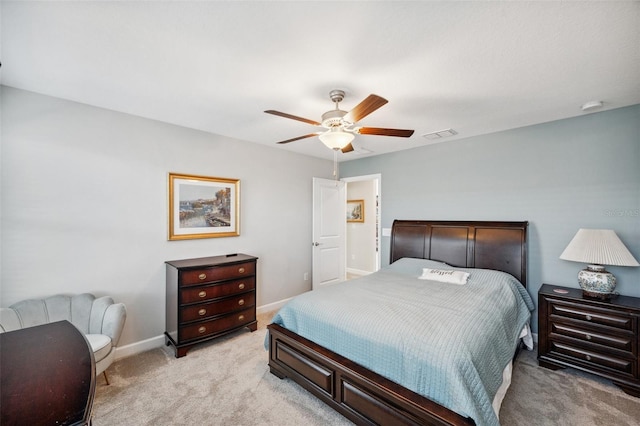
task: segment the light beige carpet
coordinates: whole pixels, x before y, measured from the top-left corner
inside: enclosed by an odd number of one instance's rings
[[[93,426],[123,425],[347,425],[351,423],[291,381],[278,379],[268,371],[268,352],[264,350],[265,326],[270,322],[271,314],[259,316],[259,330],[253,333],[246,330],[195,347],[189,351],[186,357],[175,359],[172,348],[160,348],[117,361],[108,370],[111,385],[107,386],[102,377],[98,377],[93,420]],[[500,414],[502,426],[575,425],[632,426],[640,424],[640,399],[629,396],[607,382],[571,370],[553,371],[538,367],[534,352],[523,351],[516,362],[512,385],[504,401]]]
[[[537,351],[525,351],[521,352],[515,363],[512,384],[503,402],[500,413],[501,424],[505,426],[513,425],[542,426],[554,425],[565,426],[640,426],[640,399],[627,394],[609,381],[572,369],[566,369],[553,371],[537,365]]]

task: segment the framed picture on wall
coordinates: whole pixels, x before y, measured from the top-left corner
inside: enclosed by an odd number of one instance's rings
[[[169,173],[169,240],[178,240],[238,236],[240,236],[240,181],[236,179]]]
[[[347,222],[364,222],[364,200],[347,200]]]

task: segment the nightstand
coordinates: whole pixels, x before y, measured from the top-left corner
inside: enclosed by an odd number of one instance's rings
[[[584,297],[581,289],[544,284],[538,292],[538,357],[539,365],[552,369],[571,367],[609,379],[630,395],[640,397],[640,344],[639,333],[640,311],[640,298],[625,296],[618,296],[606,301]]]

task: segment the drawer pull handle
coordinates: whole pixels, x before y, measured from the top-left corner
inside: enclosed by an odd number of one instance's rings
[[[238,287],[241,291],[243,289],[245,288],[245,284],[244,283],[240,283]]]
[[[587,340],[591,340],[593,338],[588,334],[586,334],[586,338]]]
[[[242,274],[243,273],[245,272],[245,268],[244,267],[240,267],[238,270],[238,272]]]
[[[206,332],[206,327],[202,326],[200,328],[199,326],[198,332],[201,334]]]
[[[238,302],[239,305],[244,305],[245,302],[244,299],[240,299]]]
[[[586,317],[585,317],[587,321],[591,321],[592,320],[592,316],[590,315],[586,315]]]
[[[199,297],[202,298],[206,297],[207,294],[206,291],[200,291],[198,294]]]
[[[243,316],[245,315],[239,315],[238,319],[239,321],[243,321],[245,317]]]
[[[587,361],[591,361],[591,356],[590,355],[586,355],[586,359]]]
[[[203,308],[199,310],[198,313],[201,316],[203,316],[207,313],[206,309]]]
[[[206,278],[206,274],[204,273],[200,273],[202,274],[199,274],[198,278],[201,280],[207,279]]]

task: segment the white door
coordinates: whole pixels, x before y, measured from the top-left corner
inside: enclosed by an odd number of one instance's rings
[[[314,290],[324,286],[344,281],[346,274],[346,192],[345,182],[318,178],[313,178],[313,238],[312,245],[313,249],[312,264],[312,289]]]

